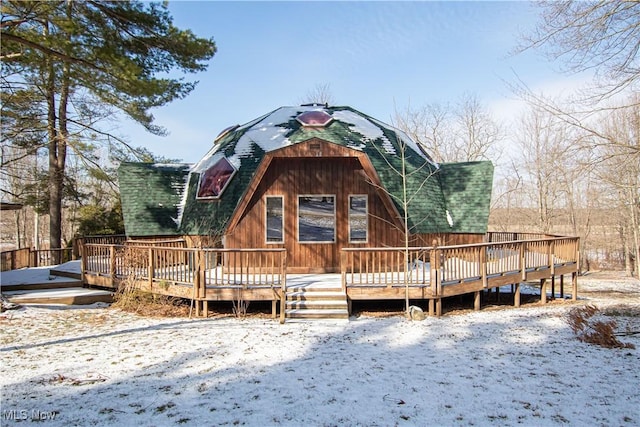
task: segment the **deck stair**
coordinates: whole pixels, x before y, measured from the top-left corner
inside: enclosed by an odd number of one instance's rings
[[[103,290],[84,288],[78,272],[76,272],[76,265],[62,265],[54,267],[40,267],[2,272],[0,278],[0,287],[3,296],[9,302],[15,304],[36,304],[47,305],[51,304],[74,305],[86,305],[98,302],[113,302],[113,292]]]
[[[349,313],[346,293],[341,288],[302,286],[287,287],[285,307],[285,317],[288,319],[349,319]]]

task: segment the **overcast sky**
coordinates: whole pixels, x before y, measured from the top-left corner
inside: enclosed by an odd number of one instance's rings
[[[528,33],[536,23],[538,10],[528,2],[243,2],[173,1],[168,4],[176,26],[190,29],[200,37],[214,37],[218,50],[206,72],[186,78],[200,81],[195,90],[186,98],[154,111],[157,124],[166,127],[171,135],[161,138],[152,136],[139,127],[125,122],[121,123],[120,131],[134,146],[144,146],[155,154],[192,163],[198,161],[208,150],[219,132],[230,125],[246,123],[281,106],[298,104],[319,85],[328,85],[335,105],[347,105],[387,123],[392,123],[394,112],[431,103],[455,102],[465,93],[474,94],[500,118],[511,118],[516,110],[512,95],[505,83],[519,78],[533,88],[551,90],[566,87],[568,78],[559,72],[559,64],[551,63],[537,51],[512,55],[521,34]]]

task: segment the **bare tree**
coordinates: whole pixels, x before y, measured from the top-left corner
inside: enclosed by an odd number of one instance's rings
[[[304,98],[300,102],[300,104],[308,104],[312,103],[330,105],[334,104],[334,98],[332,94],[330,84],[326,83],[321,84],[316,84],[313,89],[309,90],[306,94]]]
[[[541,19],[533,33],[525,37],[519,51],[536,48],[541,49],[553,60],[561,60],[567,72],[595,71],[597,90],[590,93],[593,99],[601,100],[636,86],[640,78],[640,67],[637,61],[637,56],[640,49],[640,2],[615,0],[613,1],[562,1],[545,1],[537,3],[541,9]]]
[[[531,202],[535,205],[536,217],[534,222],[542,233],[550,233],[560,202],[562,186],[558,179],[557,171],[563,167],[562,162],[566,155],[565,135],[564,128],[554,121],[555,117],[540,110],[532,109],[522,116],[517,141],[521,154],[521,168],[525,183],[524,191],[528,191]]]
[[[454,144],[454,132],[452,128],[452,120],[449,107],[436,103],[432,103],[416,109],[409,107],[403,112],[396,112],[395,119],[399,129],[401,129],[410,137],[424,147],[431,157],[437,162],[442,163],[455,156],[453,152]]]
[[[420,144],[435,161],[443,163],[448,162],[460,162],[495,159],[499,156],[498,144],[504,135],[501,124],[493,118],[488,110],[480,101],[476,95],[464,94],[455,105],[434,103],[415,109],[408,107],[404,112],[396,112],[395,120],[399,128]]]
[[[487,109],[480,101],[476,95],[466,94],[459,101],[455,109],[454,114],[456,121],[455,156],[457,161],[495,160],[499,157],[498,144],[503,136],[503,131],[501,126],[491,115]]]
[[[602,160],[597,164],[596,171],[598,177],[611,192],[617,196],[614,200],[616,210],[622,213],[622,219],[620,236],[625,258],[624,260],[626,269],[630,275],[634,270],[636,276],[640,277],[638,270],[638,263],[640,259],[640,154],[630,155],[625,147],[634,145],[640,149],[640,104],[635,102],[635,106],[616,111],[602,120],[602,133],[617,143],[599,147],[599,156]]]

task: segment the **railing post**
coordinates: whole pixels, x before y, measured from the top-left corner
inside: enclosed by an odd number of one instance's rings
[[[434,246],[431,250],[430,258],[431,258],[430,284],[432,293],[436,299],[435,304],[435,315],[439,317],[442,313],[442,301],[440,297],[441,293],[441,283],[442,277],[441,266],[440,264],[441,250]],[[432,311],[432,303],[430,303],[429,310]]]
[[[437,296],[437,282],[438,268],[439,270],[438,263],[439,259],[437,250],[434,246],[430,251],[430,285],[433,296]]]
[[[549,259],[548,260],[551,274],[551,278],[555,276],[555,260],[554,262],[555,254],[555,240],[554,242],[553,240],[549,242],[548,255]]]
[[[287,286],[286,282],[287,270],[287,251],[282,252],[282,258],[280,271],[281,277],[281,286],[280,309],[280,323],[283,324],[285,323],[286,299],[286,294]]]
[[[199,313],[199,309],[197,303],[197,295],[200,284],[201,277],[200,276],[200,263],[201,251],[197,248],[194,253],[193,268],[193,277],[192,300],[192,304],[196,305],[196,317]]]
[[[116,256],[115,245],[111,245],[109,246],[110,254],[109,252],[110,258],[109,273],[110,275],[112,287],[114,285],[116,276]]]
[[[521,280],[522,282],[526,281],[526,242],[519,242],[520,250],[520,255],[519,253],[520,259]]]
[[[480,271],[482,280],[483,288],[487,288],[488,286],[487,269],[486,261],[487,263],[486,251],[487,253],[487,246],[483,246],[479,248],[480,252],[479,263],[480,261]],[[478,303],[479,305],[479,300]]]
[[[82,244],[79,248],[80,253],[81,267],[81,281],[84,285],[85,283],[85,272],[87,269],[87,259],[88,257],[86,245]]]
[[[342,249],[340,256],[341,274],[342,289],[346,294],[347,290],[346,275],[347,256],[346,252]]]
[[[152,247],[148,247],[148,279],[149,291],[153,291],[153,281],[155,265],[154,258],[153,254],[154,255]]]
[[[197,250],[200,254],[198,261],[198,270],[199,270],[198,274],[200,278],[199,279],[198,294],[198,298],[206,298],[206,275],[205,254],[202,248]]]

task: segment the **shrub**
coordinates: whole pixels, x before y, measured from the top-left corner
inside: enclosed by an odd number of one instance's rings
[[[602,346],[608,348],[635,348],[634,344],[621,342],[616,336],[615,330],[618,324],[613,320],[599,320],[593,316],[602,314],[599,308],[589,304],[583,307],[574,308],[568,313],[567,320],[571,328],[579,340],[585,342]]]

